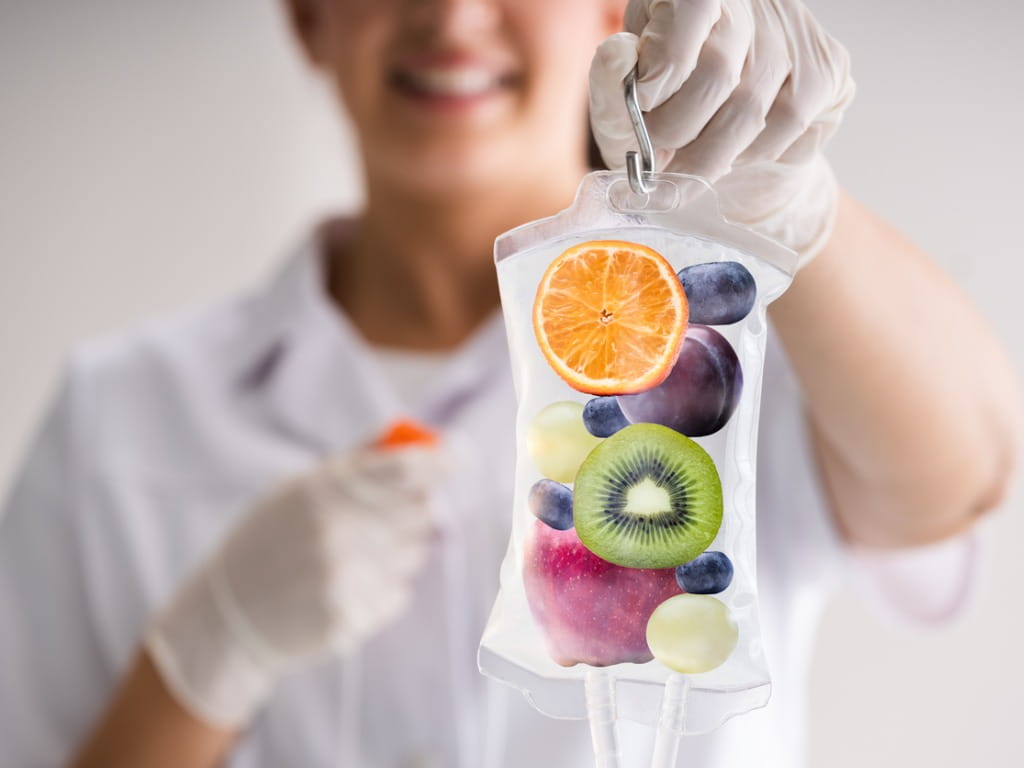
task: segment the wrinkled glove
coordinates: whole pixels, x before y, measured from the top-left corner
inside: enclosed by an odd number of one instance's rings
[[[807,8],[797,0],[630,0],[625,13],[625,32],[613,36],[600,45],[590,68],[591,128],[608,167],[622,168],[626,151],[635,147],[635,137],[623,102],[623,78],[638,64],[638,96],[655,149],[657,169],[700,175],[715,184],[724,216],[786,244],[798,253],[801,266],[815,256],[830,236],[838,203],[838,185],[821,150],[835,132],[854,93],[847,51],[823,30]]]
[[[243,725],[269,695],[278,679],[304,661],[354,648],[401,613],[410,599],[413,577],[426,559],[436,520],[432,517],[428,491],[440,468],[439,456],[427,449],[413,447],[394,450],[361,449],[328,462],[310,474],[290,482],[254,507],[237,525],[155,621],[146,639],[147,649],[173,695],[197,717],[220,727]]]

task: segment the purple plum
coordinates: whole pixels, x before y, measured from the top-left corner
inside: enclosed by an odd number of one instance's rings
[[[737,355],[727,340],[713,328],[692,324],[688,329],[677,361],[666,379],[658,386],[639,394],[618,396],[618,401],[624,415],[633,423],[647,422],[665,425],[691,438],[713,434],[725,426],[735,409],[742,391],[742,371]]]

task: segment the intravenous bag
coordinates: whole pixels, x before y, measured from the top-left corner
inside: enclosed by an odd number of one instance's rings
[[[495,254],[518,402],[513,530],[501,571],[501,587],[479,648],[482,672],[520,689],[540,711],[556,718],[595,718],[596,707],[624,719],[665,727],[665,708],[675,708],[668,726],[683,734],[708,732],[733,716],[766,704],[771,690],[760,634],[756,581],[755,488],[757,431],[768,305],[788,287],[797,262],[794,252],[721,218],[712,189],[699,178],[677,174],[651,174],[646,196],[632,191],[624,173],[594,172],[584,178],[573,206],[556,216],[519,227],[496,239]]]

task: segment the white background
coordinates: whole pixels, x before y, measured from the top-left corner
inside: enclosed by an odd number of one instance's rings
[[[70,346],[81,338],[136,324],[147,316],[232,294],[257,280],[320,212],[357,205],[359,184],[346,134],[325,87],[303,71],[274,0],[81,0],[0,0],[0,487],[6,485]],[[842,183],[928,249],[976,300],[1024,370],[1021,228],[1024,223],[1024,37],[1024,7],[1010,0],[859,0],[811,0],[810,5],[852,53],[859,95],[830,151]],[[813,672],[813,768],[1012,766],[1024,762],[1024,728],[1019,721],[1024,683],[1024,527],[1015,500],[987,526],[988,559],[980,596],[968,615],[943,633],[925,634],[886,624],[848,595],[839,596],[827,614]],[[956,439],[956,411],[949,413],[950,439]],[[949,366],[957,366],[957,349],[949,348]]]

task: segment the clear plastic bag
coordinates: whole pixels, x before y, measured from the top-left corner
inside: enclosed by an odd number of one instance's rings
[[[518,401],[513,530],[501,572],[501,588],[480,645],[479,668],[486,674],[520,689],[538,710],[550,716],[610,722],[617,716],[679,734],[711,731],[730,717],[767,704],[771,683],[761,641],[756,584],[755,485],[757,430],[768,304],[787,289],[797,262],[794,252],[722,219],[712,190],[702,179],[678,174],[647,174],[648,194],[636,194],[624,173],[594,172],[583,180],[573,206],[556,216],[519,227],[497,238],[495,254]],[[645,380],[641,393],[619,397],[583,390],[555,369],[559,355],[579,352],[555,335],[559,327],[574,333],[570,315],[545,324],[559,309],[549,297],[579,277],[581,290],[610,290],[565,269],[566,254],[606,248],[647,254],[650,248],[681,273],[689,324],[678,352],[665,346],[654,379]],[[682,619],[671,611],[659,618],[661,628],[686,623],[689,647],[725,633],[720,653],[735,630],[735,645],[714,668],[695,673],[663,648],[650,661],[647,626],[654,608],[684,593],[674,562],[702,550],[723,554],[732,567],[731,581],[725,580],[718,561],[689,573],[691,579],[711,578],[711,594],[686,597]],[[672,483],[689,484],[700,453],[712,460],[721,486],[721,524],[694,522],[715,504],[709,481],[686,486],[687,526],[672,528],[671,553],[662,556],[649,524],[642,547],[625,533],[629,525],[601,527],[613,513],[629,516],[638,509],[678,509]],[[673,378],[681,368],[709,355],[727,404],[705,424],[700,413],[663,415],[694,383]],[[606,438],[590,435],[619,427],[615,404],[636,422],[671,422],[673,433],[664,447],[675,475],[637,480],[646,471],[629,452],[655,432],[634,423]],[[588,536],[604,555],[610,539],[625,539],[628,565],[608,564],[581,542],[571,525],[596,518],[601,530]],[[754,288],[753,304],[742,318],[729,317],[729,304],[730,276],[745,274],[739,294]],[[659,567],[639,568],[629,553],[658,549]],[[684,452],[674,452],[679,431],[702,433],[685,439]],[[598,743],[609,734],[595,727],[595,750],[612,749]],[[646,296],[651,280],[635,285],[636,297]],[[618,461],[633,461],[629,474],[618,473]],[[702,625],[701,612],[711,608],[713,622]],[[580,331],[579,349],[594,339]],[[667,293],[670,310],[676,308],[674,288]],[[629,281],[619,275],[618,290]]]

